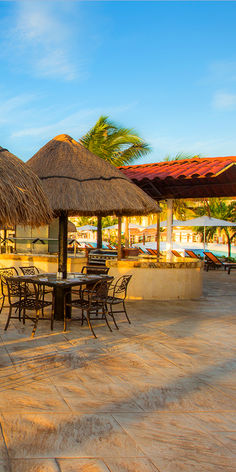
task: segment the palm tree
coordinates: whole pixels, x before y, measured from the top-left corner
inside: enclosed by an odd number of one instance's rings
[[[96,155],[116,166],[120,166],[128,164],[150,152],[150,146],[141,138],[138,135],[134,130],[120,127],[120,126],[112,121],[106,116],[101,116],[95,124],[80,140],[81,144]]]
[[[195,211],[198,216],[202,216],[207,213],[211,217],[228,221],[236,221],[236,204],[233,200],[228,203],[227,199],[213,198],[205,201],[203,206],[196,208]],[[228,258],[232,257],[231,256],[231,244],[236,235],[235,227],[222,227],[222,230],[225,234],[227,239],[228,251]],[[210,227],[206,229],[206,241],[213,237],[214,234],[218,231],[216,227]],[[203,231],[202,227],[197,228],[197,232],[202,233]]]
[[[193,217],[193,210],[191,206],[190,208],[189,202],[185,199],[176,199],[174,200],[173,201],[173,214],[175,215],[176,219],[185,220],[185,219]],[[193,157],[199,158],[200,154],[194,155],[196,154],[190,154],[182,152],[180,152],[174,155],[167,155],[164,159],[166,162],[183,160],[190,159],[195,158]],[[163,219],[166,219],[167,206],[165,202],[161,202],[162,210],[162,215]]]
[[[112,121],[106,116],[101,116],[92,128],[80,139],[80,143],[89,150],[96,155],[116,166],[128,164],[150,152],[150,147],[134,130],[121,127]],[[98,232],[97,230],[98,247],[101,247],[102,243],[101,222],[101,218],[98,216]]]

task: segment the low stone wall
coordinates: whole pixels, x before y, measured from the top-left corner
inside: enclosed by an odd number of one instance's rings
[[[9,267],[13,266],[17,269],[21,266],[27,266],[34,265],[39,268],[39,270],[45,273],[48,272],[57,272],[57,256],[53,255],[49,255],[19,254],[0,254],[0,267]],[[68,257],[68,262],[67,266],[68,272],[80,272],[83,266],[86,265],[87,261],[86,257]]]
[[[195,299],[200,297],[202,293],[202,269],[203,263],[200,261],[192,260],[188,259],[179,259],[174,262],[170,261],[155,262],[153,259],[125,260],[120,261],[114,260],[108,260],[106,263],[110,269],[109,274],[116,278],[127,273],[133,275],[129,286],[128,295],[129,299],[165,300],[178,299]],[[0,254],[0,267],[16,267],[34,265],[42,272],[57,272],[57,256],[53,255],[13,254]],[[82,268],[87,262],[86,257],[68,257],[67,272],[80,272]]]
[[[132,274],[133,276],[130,282],[128,293],[128,299],[160,300],[187,299],[198,299],[202,294],[202,277],[203,263],[200,261],[181,259],[175,262],[166,261],[162,262],[134,261],[107,261],[107,264],[110,268],[109,275],[116,277],[126,274]]]

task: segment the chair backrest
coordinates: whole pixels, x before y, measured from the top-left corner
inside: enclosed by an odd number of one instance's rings
[[[39,274],[39,270],[36,266],[32,265],[33,266],[23,266],[19,267],[23,274],[24,275],[35,275]]]
[[[157,255],[157,251],[150,248],[146,248],[149,254],[152,255]]]
[[[113,278],[108,279],[110,280],[100,280],[96,282],[90,290],[88,290],[88,297],[89,305],[93,307],[96,302],[99,304],[105,305],[107,301],[108,294],[109,288],[113,280]]]
[[[20,298],[24,291],[24,289],[25,288],[21,287],[21,283],[18,281],[12,280],[6,277],[5,282],[7,290],[8,298],[10,306],[13,302],[13,300],[12,299],[16,297]]]
[[[0,268],[1,289],[3,295],[7,295],[8,291],[7,290],[7,285],[6,281],[8,277],[18,276],[18,272],[16,268],[14,267],[9,267],[7,268]]]
[[[188,256],[192,258],[199,259],[199,258],[195,252],[194,254],[194,251],[189,250],[185,250],[185,252]]]
[[[177,257],[182,257],[181,254],[177,251],[175,250],[173,250],[171,251],[174,256]]]
[[[204,252],[204,253],[208,260],[212,262],[217,265],[223,265],[221,261],[211,252]]]
[[[91,274],[105,274],[105,275],[109,273],[110,268],[105,266],[83,266],[82,270],[81,271],[82,273]]]
[[[121,276],[116,282],[113,289],[113,296],[125,299],[127,294],[127,288],[131,278],[132,278],[132,275],[123,275],[125,276]]]

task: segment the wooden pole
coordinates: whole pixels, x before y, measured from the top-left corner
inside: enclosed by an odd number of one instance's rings
[[[118,217],[118,238],[117,255],[117,259],[120,260],[121,260],[121,230],[122,218],[120,217]]]
[[[97,248],[102,248],[102,217],[98,216],[97,221]]]
[[[125,248],[129,248],[129,220],[127,216],[125,219]]]
[[[58,262],[58,272],[62,273],[64,278],[68,277],[67,276],[67,246],[68,240],[67,242],[68,236],[68,216],[66,211],[61,211],[59,217],[59,241]]]
[[[173,199],[168,199],[167,202],[167,233],[166,250],[167,256],[170,260],[172,257],[172,251],[171,253],[172,245],[172,233],[173,215]]]
[[[160,257],[160,213],[157,213],[157,232],[156,236],[157,252],[157,261],[159,261]]]

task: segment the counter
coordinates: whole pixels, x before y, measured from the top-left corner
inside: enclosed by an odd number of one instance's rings
[[[145,300],[162,300],[185,299],[198,299],[202,294],[202,280],[203,262],[188,258],[174,258],[173,261],[164,260],[158,263],[152,259],[148,260],[147,259],[112,261],[107,261],[106,265],[110,268],[109,275],[116,277],[127,274],[132,274],[133,276],[130,282],[128,290],[128,299]]]

